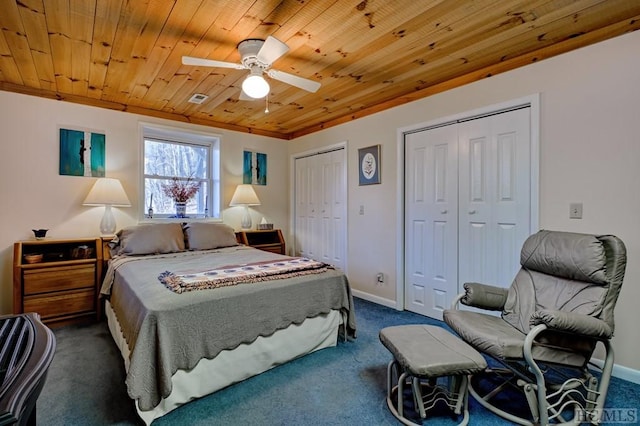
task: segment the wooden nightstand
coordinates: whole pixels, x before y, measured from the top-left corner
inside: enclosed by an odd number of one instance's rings
[[[14,247],[13,290],[13,313],[37,312],[45,324],[52,326],[88,321],[94,321],[100,318],[100,306],[98,302],[100,277],[102,276],[103,252],[102,240],[98,238],[56,240],[51,239],[15,242]]]
[[[285,241],[282,234],[281,230],[277,229],[273,230],[262,230],[242,231],[236,232],[237,241],[242,244],[262,250],[285,255],[286,251]]]

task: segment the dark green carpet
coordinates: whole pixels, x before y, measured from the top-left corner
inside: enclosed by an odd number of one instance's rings
[[[355,299],[358,337],[354,342],[340,343],[337,347],[322,350],[289,363],[190,403],[155,421],[154,425],[400,425],[388,411],[385,401],[386,390],[385,377],[390,354],[379,342],[378,333],[382,327],[412,323],[442,323],[408,312],[401,312],[362,300]],[[57,351],[48,375],[47,382],[38,401],[38,425],[142,425],[125,391],[123,361],[104,323],[87,326],[71,326],[54,330],[57,338]],[[640,385],[613,378],[606,407],[629,408],[640,408]],[[471,425],[487,425],[510,424],[485,410],[471,399]],[[459,420],[446,416],[428,419],[424,425],[456,425]]]

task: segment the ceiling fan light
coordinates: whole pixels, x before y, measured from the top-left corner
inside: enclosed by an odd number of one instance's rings
[[[269,93],[270,87],[267,81],[260,75],[251,74],[243,81],[242,85],[242,89],[244,93],[251,97],[255,99],[259,99],[264,97]]]

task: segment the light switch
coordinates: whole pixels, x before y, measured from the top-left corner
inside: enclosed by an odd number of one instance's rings
[[[583,204],[581,203],[570,203],[570,213],[569,218],[572,219],[582,219],[583,211]]]

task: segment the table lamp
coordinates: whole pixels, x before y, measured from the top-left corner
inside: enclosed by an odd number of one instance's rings
[[[82,204],[86,206],[105,206],[105,211],[100,224],[100,230],[102,235],[114,235],[116,231],[116,222],[113,214],[111,210],[111,206],[122,207],[130,207],[131,204],[119,180],[114,178],[98,178]]]
[[[241,223],[241,227],[244,229],[251,229],[252,225],[251,217],[249,211],[248,206],[261,205],[260,201],[251,185],[247,184],[239,184],[236,189],[230,203],[230,206],[244,206],[244,214]]]

